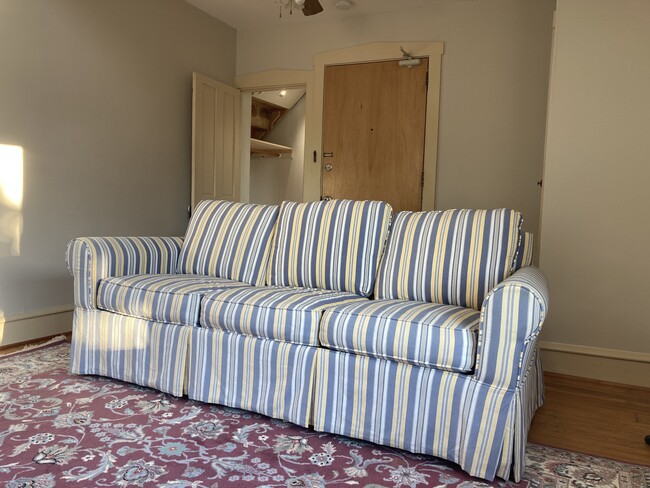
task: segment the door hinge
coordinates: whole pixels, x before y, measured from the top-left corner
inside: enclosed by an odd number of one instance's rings
[[[421,188],[424,188],[424,170],[421,174]]]
[[[425,77],[425,87],[428,88],[429,84],[429,70],[427,69]]]

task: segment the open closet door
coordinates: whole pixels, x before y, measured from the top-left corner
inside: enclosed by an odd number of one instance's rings
[[[192,149],[192,180],[191,203],[193,209],[198,202],[205,199],[229,200],[234,201],[239,200],[240,180],[240,166],[239,162],[240,146],[240,91],[234,88],[200,74],[193,72]]]

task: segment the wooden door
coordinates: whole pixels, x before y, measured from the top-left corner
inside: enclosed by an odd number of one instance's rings
[[[239,90],[197,73],[193,73],[192,157],[192,195],[191,199],[192,209],[200,201],[206,199],[231,200],[235,201],[239,199],[240,183],[240,166],[239,162],[240,146],[239,140],[240,122],[240,94]]]
[[[421,210],[427,86],[427,59],[423,59],[420,65],[410,68],[400,67],[397,60],[325,67],[323,116],[322,198],[346,198],[360,200],[381,200],[389,202],[394,210]]]

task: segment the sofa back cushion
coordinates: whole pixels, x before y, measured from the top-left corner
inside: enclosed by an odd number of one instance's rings
[[[265,273],[268,260],[274,227],[278,213],[278,206],[247,204],[223,201],[202,201],[196,207],[188,226],[187,232],[180,253],[177,270],[178,274],[196,274],[220,277],[259,286],[264,284]]]
[[[283,202],[280,209],[267,281],[271,285],[317,288],[349,292],[368,297],[372,292],[379,262],[388,231],[392,210],[386,202],[372,201],[333,200],[307,203]]]
[[[526,232],[521,234],[521,238],[519,243],[513,271],[515,271],[523,267],[532,266],[533,262],[534,244],[534,234]]]
[[[374,296],[379,299],[402,299],[461,306],[479,310],[486,295],[494,286],[512,273],[522,220],[521,213],[508,209],[491,210],[455,210],[428,212],[400,212],[395,216],[385,253],[378,274]]]

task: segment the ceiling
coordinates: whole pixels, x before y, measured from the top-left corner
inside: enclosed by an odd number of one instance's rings
[[[243,29],[248,27],[320,20],[328,20],[339,19],[353,16],[415,8],[431,4],[435,0],[351,0],[352,6],[349,10],[340,10],[335,7],[336,0],[319,0],[325,11],[308,18],[298,11],[294,11],[292,16],[286,9],[283,9],[282,18],[279,17],[280,9],[279,0],[185,0],[189,3],[215,17],[236,29]]]
[[[269,102],[273,104],[290,110],[306,92],[306,87],[293,89],[277,90],[258,92],[253,92],[252,97],[260,99]]]

